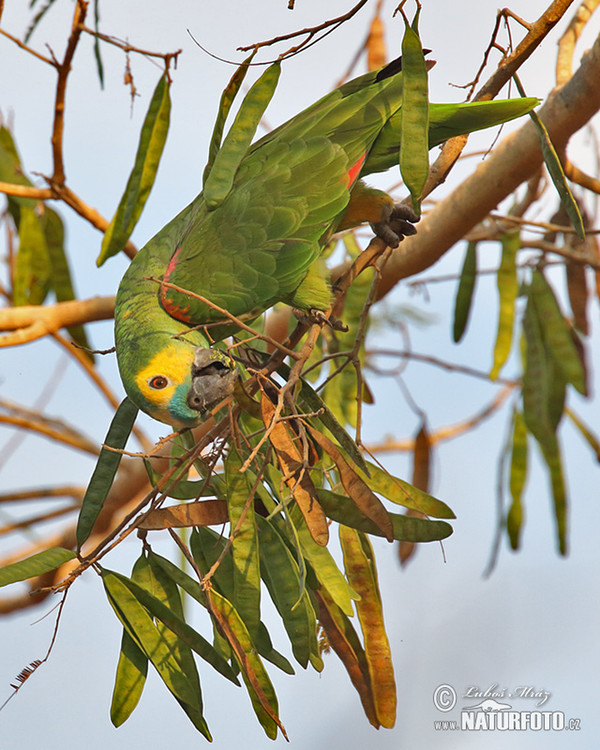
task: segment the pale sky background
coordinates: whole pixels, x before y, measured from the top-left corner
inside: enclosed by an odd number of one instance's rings
[[[497,569],[489,579],[483,578],[495,530],[497,462],[509,419],[506,409],[472,435],[443,445],[436,453],[432,491],[456,511],[455,533],[443,546],[424,545],[406,570],[400,571],[395,548],[380,540],[375,542],[388,633],[391,641],[398,688],[398,717],[395,729],[374,731],[365,719],[357,696],[335,654],[326,656],[323,675],[299,670],[295,678],[270,670],[293,750],[339,748],[387,750],[415,747],[480,750],[595,747],[600,736],[597,702],[599,656],[597,576],[599,523],[598,469],[589,450],[566,424],[561,430],[571,499],[569,557],[557,557],[547,478],[537,459],[531,470],[525,501],[527,516],[522,552],[514,555],[503,545]],[[296,0],[296,11],[288,12],[286,0],[233,1],[101,0],[101,29],[153,51],[184,50],[174,75],[171,130],[155,189],[132,239],[140,246],[197,194],[220,93],[233,69],[207,56],[195,46],[186,29],[217,55],[240,61],[235,47],[319,22],[349,9],[351,0]],[[204,743],[156,675],[151,672],[139,707],[119,731],[110,725],[109,708],[121,630],[93,573],[71,589],[52,657],[0,714],[0,750],[46,750],[196,747]],[[132,166],[140,125],[160,70],[144,59],[131,57],[139,97],[131,117],[128,89],[122,85],[123,54],[105,47],[106,88],[100,92],[89,40],[78,49],[67,100],[65,155],[69,186],[110,219]],[[424,0],[420,36],[438,63],[429,77],[432,100],[461,100],[461,91],[448,84],[469,82],[477,69],[495,19],[496,0]],[[49,139],[55,73],[1,38],[0,112],[13,126],[23,162],[30,172],[51,170]],[[433,720],[458,718],[458,708],[475,703],[460,697],[469,685],[486,689],[494,684],[509,691],[527,685],[553,694],[544,708],[581,719],[582,731],[565,736],[556,732],[435,732]],[[460,348],[451,343],[450,323],[455,284],[430,284],[426,298],[399,287],[389,302],[414,305],[433,316],[433,325],[410,329],[415,350],[484,369],[490,366],[496,316],[495,282],[490,276],[479,285],[472,324]],[[277,125],[325,93],[339,79],[366,32],[375,3],[310,51],[286,62],[276,98],[267,113],[268,124]],[[495,390],[486,383],[411,364],[404,375],[413,397],[428,414],[431,428],[452,423],[490,402]],[[247,695],[200,663],[207,718],[216,748],[271,747],[254,717]],[[30,436],[0,474],[1,490],[68,480],[85,485],[94,465],[90,458]],[[36,622],[49,608],[49,604],[0,621],[0,704],[10,693],[9,684],[23,667],[46,652],[54,617]],[[55,368],[65,369],[62,353],[48,341],[2,352],[0,374],[3,397],[33,404]],[[127,259],[115,258],[98,271],[95,266],[101,235],[60,206],[68,227],[68,245],[79,296],[114,293]],[[103,440],[112,414],[104,402],[71,363],[44,411],[78,423],[97,444]],[[378,405],[365,413],[369,438],[413,435],[418,423],[394,382],[373,380]],[[557,30],[519,73],[528,93],[542,97],[552,87]],[[59,0],[31,41],[42,52],[47,40],[61,56],[73,3]],[[2,27],[21,37],[30,17],[22,0],[6,0]],[[456,710],[444,715],[433,707],[432,694],[440,683],[451,684],[460,696]],[[140,549],[133,539],[106,559],[107,566],[127,573]],[[460,246],[423,277],[456,272],[465,250]],[[538,0],[512,0],[512,11],[532,21],[547,4]],[[106,349],[113,344],[110,323],[89,326],[93,346]],[[390,55],[399,49],[404,24],[398,19],[387,24]],[[572,400],[593,427],[600,426],[599,405]],[[390,455],[384,459],[390,470],[410,478],[409,459]],[[113,357],[106,357],[100,366],[117,392],[122,393]],[[276,646],[289,655],[285,635],[274,617],[267,616]],[[598,349],[598,303],[590,308],[594,339],[590,363]],[[497,264],[497,246],[485,245],[482,266]],[[584,169],[593,170],[595,161],[582,147],[576,152]],[[578,48],[578,59],[599,28],[598,18]],[[148,420],[143,422],[152,436],[164,435],[164,428]],[[403,346],[399,336],[388,334],[384,346]],[[492,136],[472,140],[471,148],[488,146]],[[533,709],[531,702],[512,700],[515,710]],[[1,430],[0,449],[12,434]],[[397,174],[388,174],[383,184],[396,183]],[[207,633],[202,614],[196,626]],[[2,538],[3,550],[16,542]],[[387,19],[395,5],[386,3]]]

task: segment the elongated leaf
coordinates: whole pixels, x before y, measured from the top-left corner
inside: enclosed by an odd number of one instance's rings
[[[400,150],[399,161],[402,177],[411,194],[413,207],[416,213],[420,215],[420,197],[428,175],[429,167],[429,114],[427,68],[417,29],[419,11],[417,11],[412,27],[406,26],[402,44],[402,114],[400,130]]]
[[[562,204],[579,238],[585,239],[585,230],[581,214],[571,192],[559,158],[550,138],[548,131],[536,112],[532,110],[529,115],[538,131],[542,153],[549,174],[560,198]],[[513,77],[521,96],[524,96],[524,90],[516,73]]]
[[[172,528],[186,528],[204,525],[220,525],[226,523],[229,519],[225,501],[219,499],[188,503],[157,509],[149,513],[139,525],[139,529],[154,530]]]
[[[198,528],[192,534],[190,540],[191,551],[201,573],[205,576],[221,555],[226,541],[220,536],[208,528]],[[275,650],[265,625],[261,620],[258,626],[255,641],[255,648],[261,656],[288,674],[294,674],[294,669],[285,657]],[[231,551],[224,556],[210,579],[213,586],[230,602],[233,597],[233,565]],[[169,561],[163,558],[158,558],[161,564],[169,573],[177,583],[181,587],[191,596],[206,606],[206,599],[199,584],[177,568]]]
[[[323,588],[327,590],[332,599],[346,615],[353,616],[352,600],[357,599],[358,595],[352,588],[340,570],[328,549],[315,543],[306,526],[298,508],[291,508],[289,512],[295,526],[303,553],[313,570],[317,579]]]
[[[384,626],[382,605],[374,562],[373,550],[367,538],[357,530],[341,525],[339,530],[346,574],[350,583],[360,595],[360,600],[355,603],[364,638],[366,660],[368,665],[376,714],[382,726],[389,728],[395,725],[397,699],[393,667],[389,642]]]
[[[254,710],[260,723],[268,737],[272,739],[276,738],[278,726],[287,739],[285,730],[279,719],[277,698],[271,681],[260,659],[254,650],[251,638],[243,622],[230,602],[213,589],[207,589],[207,598],[210,610],[220,630],[229,643],[240,667],[243,678],[249,693]]]
[[[540,323],[542,336],[556,365],[561,371],[566,381],[570,383],[583,395],[587,395],[586,377],[585,370],[578,349],[573,340],[574,333],[565,319],[561,311],[553,291],[542,272],[535,269],[532,273],[530,292],[535,305]]]
[[[567,538],[568,529],[567,522],[568,501],[562,466],[562,462],[559,443],[555,434],[552,438],[540,446],[549,471],[554,506],[554,510],[558,548],[561,555],[566,555],[568,551]]]
[[[26,177],[16,145],[11,132],[4,126],[0,124],[0,181],[18,185],[31,186],[30,180]],[[17,197],[11,197],[11,200],[18,206],[28,206],[32,208],[36,205],[36,200]],[[18,215],[15,222],[18,223]]]
[[[550,391],[549,374],[546,355],[540,324],[530,291],[523,319],[523,325],[526,353],[522,384],[523,412],[527,428],[540,444],[552,439],[553,431],[550,421],[549,410],[549,395]]]
[[[502,253],[500,265],[497,274],[497,284],[499,299],[498,327],[493,356],[493,363],[490,376],[493,381],[497,378],[510,353],[512,347],[515,311],[515,306],[518,290],[518,282],[516,268],[517,253],[521,244],[519,232],[510,232],[502,236]]]
[[[225,465],[225,473],[227,488],[227,504],[232,536],[234,598],[232,603],[244,621],[252,638],[255,639],[260,619],[260,572],[258,538],[255,521],[253,488],[248,473],[241,473],[242,459],[235,447],[231,446]]]
[[[588,425],[576,414],[571,410],[567,408],[566,413],[590,447],[594,453],[598,462],[600,463],[600,441]]]
[[[477,242],[468,242],[466,250],[458,286],[455,301],[454,311],[453,338],[454,342],[458,343],[462,338],[467,326],[471,310],[473,296],[477,279]]]
[[[308,473],[304,468],[300,449],[297,445],[299,438],[293,433],[287,423],[279,420],[273,427],[270,433],[269,439],[276,453],[285,481],[302,513],[313,538],[317,543],[323,546],[327,544],[329,533],[326,519],[317,499],[316,489]],[[275,407],[264,392],[261,399],[261,409],[265,427],[270,428],[275,412]]]
[[[45,205],[43,212],[39,218],[45,240],[51,270],[50,279],[50,285],[54,292],[58,302],[67,301],[75,299],[75,295],[69,266],[64,247],[64,227],[63,222],[59,214]],[[83,325],[69,327],[68,331],[74,341],[82,347],[90,360],[94,361],[93,353],[87,351],[90,347]]]
[[[180,704],[194,725],[208,739],[212,739],[202,713],[202,704],[199,685],[186,674],[177,660],[172,645],[165,639],[164,632],[156,627],[146,609],[138,601],[129,589],[123,576],[103,568],[102,578],[109,601],[120,621],[154,666],[168,688]]]
[[[100,37],[98,37],[100,16],[99,9],[99,0],[94,0],[94,27],[96,34],[94,37],[94,54],[100,85],[103,90],[104,86],[104,68],[101,55],[100,44]]]
[[[136,707],[141,697],[146,681],[148,666],[148,659],[142,650],[127,630],[123,628],[121,647],[111,705],[111,722],[117,727],[126,721]],[[143,555],[136,562],[133,567],[131,579],[137,581],[147,578],[147,562]]]
[[[281,69],[280,63],[276,62],[267,69],[251,88],[242,103],[236,117],[215,158],[204,185],[204,198],[209,209],[214,209],[223,201],[231,189],[239,164],[246,153],[266,108],[275,92]]]
[[[121,726],[129,717],[137,705],[141,696],[146,681],[148,660],[144,653],[124,628],[122,637],[120,653],[110,711],[111,721],[115,727]]]
[[[101,266],[106,260],[121,251],[129,239],[138,220],[154,183],[168,132],[171,106],[169,90],[170,86],[169,77],[165,74],[160,78],[153,95],[142,128],[135,162],[126,187],[116,212],[104,236],[100,253],[96,265]]]
[[[329,518],[337,522],[376,536],[383,536],[381,530],[354,505],[350,499],[342,495],[321,488],[318,492],[319,500]],[[443,521],[435,521],[398,514],[389,513],[392,524],[393,539],[417,542],[439,541],[451,535],[453,530],[449,524]]]
[[[522,495],[527,476],[528,454],[526,423],[521,412],[515,412],[514,419],[510,471],[510,490],[512,502],[507,515],[506,524],[511,547],[515,550],[519,549],[520,537],[523,524],[523,512]]]
[[[261,573],[271,597],[282,619],[291,643],[294,656],[303,668],[307,667],[311,653],[318,654],[315,613],[305,589],[298,599],[299,582],[298,565],[284,541],[271,523],[257,515],[257,523],[259,531],[261,562]]]
[[[380,723],[376,714],[369,672],[364,650],[356,633],[348,618],[324,590],[315,591],[315,597],[318,604],[319,622],[326,634],[328,643],[338,656],[346,669],[353,685],[358,693],[366,715],[370,723],[376,728],[380,728]]]
[[[124,583],[144,607],[172,633],[165,633],[165,637],[171,641],[173,648],[179,652],[178,659],[186,669],[186,674],[194,676],[195,666],[191,660],[191,653],[185,649],[191,649],[223,676],[238,686],[240,684],[230,666],[204,637],[183,620],[183,611],[178,612],[144,587],[131,580],[124,579]],[[162,571],[165,579],[175,583],[164,571],[158,563],[153,572]]]
[[[389,500],[395,503],[435,518],[452,519],[456,517],[452,510],[442,501],[432,496],[403,480],[388,473],[375,464],[368,462],[370,477],[363,477],[369,484],[372,490],[382,495]]]
[[[44,574],[57,568],[61,565],[71,560],[76,556],[74,552],[60,547],[56,547],[44,551],[19,561],[0,568],[0,587]]]
[[[112,421],[108,432],[102,449],[83,500],[78,520],[76,536],[79,550],[89,536],[106,499],[122,457],[121,453],[108,448],[114,448],[118,451],[124,449],[136,418],[138,411],[137,407],[126,397],[119,406]]]
[[[358,507],[363,515],[369,518],[380,531],[382,535],[392,542],[393,536],[392,523],[387,510],[381,501],[371,490],[365,481],[351,467],[335,444],[324,435],[309,426],[310,433],[313,438],[334,461],[339,472],[341,481],[348,495]]]
[[[423,421],[415,438],[413,457],[413,471],[412,480],[413,486],[426,492],[429,487],[432,456],[432,447],[427,425]],[[414,542],[402,541],[399,545],[398,555],[401,565],[406,565],[415,553],[417,548]],[[409,508],[404,516],[408,517],[423,517],[422,513]]]
[[[233,102],[244,80],[249,68],[250,64],[256,53],[256,47],[252,52],[241,64],[236,70],[228,84],[222,93],[218,112],[211,139],[209,150],[207,163],[203,175],[203,185],[205,185],[220,147],[225,123]]]
[[[51,267],[45,237],[38,217],[34,209],[29,206],[21,206],[19,212],[18,230],[19,234],[19,247],[16,259],[13,289],[13,302],[15,306],[26,305],[40,305],[44,301],[50,287]]]

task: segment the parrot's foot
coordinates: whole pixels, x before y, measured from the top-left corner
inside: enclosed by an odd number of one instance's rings
[[[407,236],[416,235],[417,229],[412,225],[420,220],[420,216],[416,215],[411,207],[405,204],[394,204],[390,209],[389,214],[380,221],[371,223],[371,227],[376,236],[383,240],[388,246],[393,248],[397,247],[402,239]]]
[[[315,309],[305,310],[293,309],[294,316],[302,323],[309,325],[318,324],[322,324],[326,325],[334,330],[345,332],[349,330],[347,326],[341,321],[333,317],[329,317],[321,310]]]
[[[225,399],[233,395],[237,372],[231,369],[221,352],[205,348],[197,348],[192,366],[192,384],[187,396],[187,402],[189,407],[201,413],[207,412]]]

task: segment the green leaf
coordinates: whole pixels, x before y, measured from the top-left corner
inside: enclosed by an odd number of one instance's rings
[[[509,484],[512,502],[508,512],[506,521],[507,531],[512,549],[518,550],[523,521],[522,495],[527,476],[528,456],[527,431],[522,412],[515,412],[514,417]]]
[[[141,214],[154,183],[168,132],[171,106],[169,91],[170,82],[166,74],[163,74],[158,82],[149,106],[142,128],[135,162],[124,193],[114,216],[104,236],[100,253],[96,265],[101,266],[106,260],[121,251],[127,242]]]
[[[213,589],[207,591],[210,603],[210,609],[217,621],[218,625],[230,644],[233,652],[241,670],[242,677],[249,693],[253,708],[260,723],[269,738],[275,739],[278,726],[285,735],[285,731],[278,718],[278,702],[271,680],[255,650],[248,631],[239,615],[231,603]]]
[[[41,305],[45,299],[50,286],[51,267],[45,237],[38,217],[33,207],[21,205],[19,212],[18,232],[19,236],[19,246],[16,258],[13,289],[13,304],[17,306],[24,305]]]
[[[119,406],[112,421],[95,468],[85,494],[78,519],[76,537],[79,550],[90,534],[109,492],[123,454],[117,451],[124,449],[139,410],[127,396]]]
[[[312,567],[316,577],[322,587],[326,589],[332,599],[346,615],[352,616],[353,612],[352,601],[357,599],[359,595],[355,592],[339,569],[334,559],[328,549],[316,543],[312,537],[297,506],[289,508],[289,513],[296,529],[303,554]]]
[[[576,414],[571,410],[567,408],[566,413],[594,453],[598,462],[600,462],[600,441],[588,425]]]
[[[19,561],[0,568],[0,587],[44,574],[57,568],[61,565],[76,557],[73,551],[58,547],[44,551]]]
[[[554,506],[554,510],[558,548],[561,555],[567,555],[567,508],[568,502],[564,478],[559,444],[556,435],[552,435],[552,438],[540,446],[549,471]]]
[[[362,476],[373,491],[382,495],[389,500],[395,503],[420,512],[428,516],[444,519],[453,519],[457,517],[447,504],[399,478],[391,475],[375,464],[367,462],[370,477]]]
[[[94,55],[96,62],[97,70],[101,88],[104,89],[104,70],[100,48],[100,39],[98,35],[99,29],[100,14],[99,11],[99,0],[94,0],[94,27],[96,34],[94,37]]]
[[[138,585],[135,580],[123,580],[130,590],[144,607],[172,633],[165,635],[180,652],[179,658],[188,675],[194,674],[195,664],[191,658],[190,648],[224,677],[239,686],[238,681],[230,666],[204,637],[185,622],[180,600],[175,581],[165,570],[154,553],[150,553],[148,558],[153,577],[153,591],[147,590],[147,586]],[[186,654],[184,647],[189,650]]]
[[[562,165],[545,126],[535,111],[530,111],[529,115],[538,131],[543,158],[553,183],[557,191],[563,206],[577,234],[580,239],[585,239],[585,230],[581,214],[569,187]],[[516,73],[513,77],[521,96],[524,96],[524,90]]]
[[[321,488],[318,492],[319,501],[328,517],[339,523],[376,536],[383,536],[382,531],[369,519],[365,516],[348,497]],[[397,540],[416,542],[423,542],[438,541],[446,538],[452,534],[453,529],[449,524],[443,521],[433,521],[426,519],[398,514],[390,513],[393,530],[393,538]]]
[[[107,597],[117,616],[127,631],[153,665],[167,687],[177,700],[196,728],[208,739],[212,739],[202,713],[202,702],[199,684],[193,678],[198,676],[188,674],[178,660],[177,644],[172,643],[166,636],[167,632],[164,628],[160,629],[155,625],[145,607],[141,605],[129,588],[131,582],[126,577],[104,568],[101,573]]]
[[[251,88],[242,103],[234,121],[216,156],[204,185],[204,198],[209,209],[214,209],[222,202],[231,190],[239,165],[246,153],[254,136],[259,123],[275,91],[279,77],[281,68],[280,63],[276,62],[267,69]]]
[[[490,377],[493,381],[497,378],[510,353],[512,347],[515,311],[515,304],[518,292],[518,284],[516,268],[517,253],[521,244],[519,231],[506,233],[502,237],[502,253],[500,265],[497,274],[497,284],[499,300],[498,329],[494,348],[493,361]]]
[[[534,268],[532,274],[530,292],[537,311],[540,323],[542,336],[552,358],[563,375],[566,382],[571,383],[581,395],[587,395],[586,376],[584,367],[577,347],[573,337],[577,335],[571,328],[561,311],[553,291],[542,272]]]
[[[121,647],[111,705],[111,720],[114,726],[118,727],[127,720],[139,702],[145,685],[148,667],[148,658],[129,633],[124,627],[122,636]],[[134,565],[132,573],[132,580],[139,581],[147,577],[147,564],[144,556],[140,556]]]
[[[237,69],[222,94],[216,120],[211,139],[207,163],[203,175],[203,185],[205,185],[220,147],[225,123],[233,102],[244,80],[257,49],[255,48],[252,52],[241,64]]]
[[[419,12],[417,11],[412,29],[407,23],[402,43],[402,115],[400,129],[400,148],[399,163],[402,177],[411,194],[413,207],[417,214],[420,214],[420,197],[426,182],[429,170],[429,112],[427,70],[422,47],[416,28]]]
[[[311,654],[318,654],[315,612],[305,589],[298,599],[299,581],[298,564],[280,535],[271,523],[262,517],[256,516],[260,545],[261,573],[271,597],[282,619],[291,644],[294,657],[306,669]]]
[[[12,184],[32,187],[30,180],[26,177],[18,151],[11,133],[5,126],[0,126],[0,181],[7,182]],[[19,197],[12,197],[9,199],[19,206],[28,206],[32,208],[36,205],[37,201]]]
[[[189,595],[205,607],[207,607],[206,597],[198,581],[193,579],[167,559],[151,552],[152,557],[177,584],[181,588]],[[259,654],[290,675],[295,673],[288,660],[274,649],[267,630],[262,621],[259,626],[256,642],[256,648]],[[216,533],[209,529],[196,529],[192,534],[192,542],[196,550],[195,561],[201,560],[205,570],[201,568],[201,572],[206,572],[210,566],[203,556],[199,554],[198,547],[211,549],[216,560],[222,550],[220,543],[221,539]],[[227,599],[227,593],[232,593],[232,585],[231,580],[226,593],[222,591],[222,581],[213,577],[212,581]],[[208,532],[206,539],[200,532]]]
[[[111,721],[115,727],[121,726],[129,717],[137,705],[141,696],[147,675],[148,660],[144,653],[124,628],[122,637],[121,646],[110,711]]]
[[[477,276],[477,242],[468,242],[460,277],[455,300],[454,313],[453,336],[454,342],[458,343],[461,339],[466,329],[468,323]]]
[[[46,205],[39,219],[45,239],[51,269],[50,284],[56,296],[58,302],[73,300],[75,297],[70,270],[64,247],[64,226],[60,215]],[[67,329],[73,340],[82,347],[90,360],[94,361],[93,353],[89,352],[90,347],[83,325],[76,325]]]
[[[244,462],[235,447],[231,447],[225,463],[225,473],[227,488],[227,504],[232,536],[233,570],[233,582],[234,594],[232,603],[242,618],[251,636],[255,639],[260,619],[260,570],[258,537],[255,522],[253,486],[248,472],[243,473],[239,472]]]

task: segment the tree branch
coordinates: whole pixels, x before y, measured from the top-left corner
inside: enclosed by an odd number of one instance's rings
[[[406,238],[394,252],[386,265],[380,289],[380,298],[386,294],[402,279],[420,272],[434,264],[459,240],[523,182],[538,170],[543,163],[538,133],[533,124],[529,122],[519,130],[509,135],[496,147],[487,160],[450,195],[436,206],[420,223],[417,235]],[[570,137],[587,123],[600,108],[600,37],[583,59],[579,69],[565,86],[552,92],[539,112],[557,150],[564,149]]]
[[[97,297],[86,300],[75,300],[57,303],[53,305],[41,306],[32,305],[6,308],[0,310],[0,331],[11,331],[0,336],[0,347],[16,345],[32,341],[48,334],[53,334],[63,328],[95,321],[104,320],[112,318],[114,313],[114,296]]]

